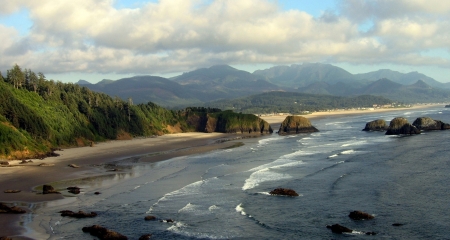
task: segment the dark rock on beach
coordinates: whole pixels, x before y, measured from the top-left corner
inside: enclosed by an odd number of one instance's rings
[[[90,218],[98,216],[96,215],[98,214],[94,212],[86,213],[82,211],[75,212],[68,210],[65,210],[58,212],[61,213],[61,216],[65,216],[77,218]]]
[[[80,188],[78,187],[68,187],[67,189],[69,193],[75,194],[79,194],[80,192]]]
[[[43,194],[59,194],[61,193],[57,191],[50,185],[43,185]]]
[[[450,129],[450,124],[444,123],[442,121],[438,120],[433,120],[432,118],[426,117],[419,117],[411,124],[420,130],[426,131],[433,130],[445,130]]]
[[[300,116],[287,116],[283,122],[281,124],[279,129],[278,134],[282,135],[291,134],[307,133],[318,132],[319,130],[313,126],[312,126],[311,122],[307,118]]]
[[[93,236],[95,236],[102,240],[125,240],[129,239],[125,236],[121,234],[114,231],[110,230],[98,225],[93,225],[90,227],[83,227],[82,230],[83,232],[87,232],[91,234]]]
[[[361,131],[385,131],[389,128],[388,127],[386,123],[385,120],[381,119],[377,119],[370,122],[366,123],[365,128]]]
[[[279,188],[275,189],[269,192],[269,194],[274,195],[292,196],[300,196],[295,191],[291,189],[282,188]]]
[[[0,213],[9,213],[20,214],[25,213],[27,212],[23,209],[16,206],[14,206],[10,207],[2,203],[0,203]]]
[[[391,121],[388,129],[386,133],[386,135],[407,135],[420,134],[420,130],[415,127],[408,122],[407,119],[401,117],[397,117],[392,120]]]
[[[15,190],[7,189],[9,190],[4,190],[4,193],[18,193],[22,191],[20,190]]]
[[[351,213],[350,211],[349,217],[354,220],[367,220],[372,219],[375,217],[367,213],[360,211],[352,211]]]
[[[353,230],[346,227],[342,226],[338,224],[333,224],[335,225],[327,225],[326,227],[330,229],[334,233],[342,234],[343,233],[352,233],[353,231]]]

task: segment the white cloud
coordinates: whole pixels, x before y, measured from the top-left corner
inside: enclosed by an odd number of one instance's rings
[[[0,1],[2,8],[0,14],[10,14],[23,8],[28,8],[33,26],[28,36],[19,39],[16,30],[0,26],[0,35],[2,42],[0,49],[0,69],[8,68],[15,63],[40,71],[51,73],[70,72],[130,73],[143,74],[187,71],[197,67],[218,64],[272,63],[277,64],[330,60],[351,63],[373,63],[430,64],[448,65],[448,59],[438,57],[422,56],[420,52],[435,48],[449,49],[448,41],[450,32],[450,2],[430,0],[425,1],[389,0],[340,0],[340,9],[335,13],[327,10],[319,19],[299,10],[283,11],[274,1],[264,0],[231,1],[223,0],[162,0],[156,3],[148,3],[133,9],[115,9],[112,0],[47,1],[31,1]],[[358,30],[360,24],[368,20],[374,21],[372,29],[366,33]]]

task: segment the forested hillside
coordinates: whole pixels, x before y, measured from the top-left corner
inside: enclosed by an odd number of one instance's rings
[[[71,146],[84,146],[96,141],[111,139],[126,139],[136,136],[160,135],[172,132],[196,131],[195,126],[187,122],[188,115],[186,110],[174,111],[168,110],[150,102],[139,104],[134,104],[131,98],[126,101],[117,98],[113,98],[103,93],[98,93],[76,84],[56,82],[52,80],[47,80],[42,72],[37,74],[27,69],[23,70],[16,64],[12,69],[8,70],[4,78],[0,72],[0,158],[18,158],[41,157],[46,156],[52,148]],[[240,114],[231,113],[230,119]],[[220,126],[213,129],[221,130]]]
[[[272,113],[276,112],[281,113],[287,113],[298,114],[307,111],[315,111],[340,108],[344,108],[373,107],[374,104],[380,105],[391,104],[392,101],[383,97],[367,95],[352,97],[343,97],[327,95],[312,94],[292,92],[285,92],[275,91],[232,100],[222,100],[209,103],[205,106],[220,108],[225,110],[230,109],[237,112],[250,113]]]

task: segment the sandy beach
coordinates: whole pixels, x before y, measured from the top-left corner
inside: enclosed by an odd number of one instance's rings
[[[150,138],[138,138],[131,140],[122,140],[103,142],[96,144],[92,147],[73,148],[56,151],[61,156],[42,159],[33,159],[31,163],[22,164],[19,160],[9,162],[9,166],[0,168],[0,202],[13,204],[45,202],[65,198],[60,194],[43,194],[33,189],[52,182],[117,173],[123,170],[119,168],[113,173],[113,167],[105,164],[140,156],[140,162],[155,162],[182,156],[202,153],[218,149],[232,147],[236,142],[227,141],[247,137],[251,137],[255,135],[243,134],[201,133],[182,133],[178,134],[171,134]],[[12,214],[0,214],[0,224],[3,226],[0,231],[0,237],[5,236],[15,237],[12,239],[27,239],[18,236],[25,230],[19,225],[20,215]],[[9,189],[22,191],[18,193],[3,193]],[[71,168],[69,164],[80,166],[77,168]],[[38,166],[43,163],[53,166]]]
[[[437,107],[441,106],[444,107],[444,104],[424,104],[420,105],[415,105],[411,107],[407,108],[378,108],[371,110],[366,109],[364,110],[339,110],[333,111],[315,112],[310,114],[300,115],[309,119],[322,118],[332,117],[346,115],[356,115],[387,112],[398,111],[403,111],[409,109],[417,109],[424,108]],[[270,116],[262,116],[260,117],[270,124],[279,124],[285,119],[287,115],[274,115]],[[273,130],[277,130],[277,128]]]
[[[56,151],[61,156],[46,158],[42,160],[36,159],[29,163],[23,164],[19,161],[10,161],[10,166],[0,168],[0,202],[13,204],[22,203],[32,203],[50,201],[65,198],[60,194],[42,194],[34,190],[36,186],[64,180],[76,179],[93,176],[98,176],[112,173],[113,165],[104,166],[105,163],[113,163],[119,161],[124,161],[133,157],[140,156],[140,162],[154,162],[192,154],[197,154],[224,148],[232,147],[237,141],[222,141],[224,140],[237,139],[250,136],[246,134],[198,133],[180,133],[148,138],[138,138],[131,140],[109,141],[96,144],[92,147],[73,148]],[[2,227],[0,231],[0,236],[9,236],[15,239],[27,239],[19,235],[25,230],[19,223],[21,216],[12,214],[0,214],[0,223]],[[405,108],[393,108],[391,109],[359,110],[345,111],[318,112],[303,116],[311,119],[347,115],[366,114],[380,112],[405,110]],[[260,117],[270,123],[276,132],[280,123],[285,119],[286,115],[279,116],[268,116]],[[415,106],[410,109],[434,107],[443,105],[433,105],[429,104]],[[4,193],[6,189],[22,190],[18,193]],[[38,165],[43,163],[54,165],[45,167]],[[71,168],[68,164],[76,164],[79,168]],[[118,171],[122,171],[119,167]]]

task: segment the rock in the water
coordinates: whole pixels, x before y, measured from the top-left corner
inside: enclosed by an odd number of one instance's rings
[[[295,191],[291,189],[282,188],[278,188],[273,190],[272,191],[268,193],[272,195],[276,195],[293,196],[300,196]]]
[[[151,221],[156,220],[156,217],[154,216],[148,215],[150,216],[146,216],[144,219],[147,221]]]
[[[4,190],[4,193],[18,193],[22,191],[20,190],[15,190],[7,189],[9,190]]]
[[[146,240],[150,239],[152,235],[150,234],[146,234],[141,236],[140,236],[139,240]]]
[[[399,223],[393,223],[392,226],[399,227],[399,226],[403,226],[405,224]]]
[[[367,213],[360,211],[352,211],[351,213],[350,211],[349,217],[354,220],[365,220],[372,219],[375,217]]]
[[[94,225],[90,227],[83,227],[82,230],[84,232],[88,232],[93,236],[95,236],[102,240],[125,240],[129,239],[125,236],[121,234],[111,230],[109,230],[101,226],[97,225]]]
[[[346,227],[342,226],[338,224],[333,224],[335,225],[327,225],[327,228],[331,229],[332,232],[336,233],[341,234],[345,232],[346,233],[351,233],[354,231]]]
[[[442,121],[438,120],[434,120],[428,117],[419,117],[411,124],[420,130],[428,131],[429,130],[443,130],[450,129],[450,124],[444,123]]]
[[[98,216],[96,215],[98,214],[94,212],[86,213],[82,211],[75,212],[68,210],[65,210],[58,212],[61,213],[61,216],[67,216],[77,218],[90,218]]]
[[[364,234],[369,235],[375,235],[378,233],[374,232],[367,232]]]
[[[43,185],[43,194],[59,194],[61,193],[57,191],[50,185]]]
[[[307,118],[300,116],[287,116],[280,126],[278,133],[278,134],[282,135],[289,134],[294,134],[305,133],[318,132],[319,130],[313,126]]]
[[[405,135],[420,134],[420,130],[415,127],[408,122],[407,119],[401,117],[397,117],[392,120],[391,121],[388,129],[386,133],[386,135]]]
[[[10,207],[2,203],[0,203],[0,213],[9,213],[20,214],[25,213],[27,212],[23,209],[16,206],[14,206]]]
[[[75,164],[70,164],[67,166],[74,168],[78,168],[81,167]]]
[[[100,192],[96,192],[93,194],[97,195],[102,194]]]
[[[2,161],[1,160],[0,165],[5,166],[6,166],[10,165],[8,161]]]
[[[379,119],[366,123],[365,128],[361,131],[385,131],[389,128],[388,127],[386,123],[385,120],[381,119]]]

